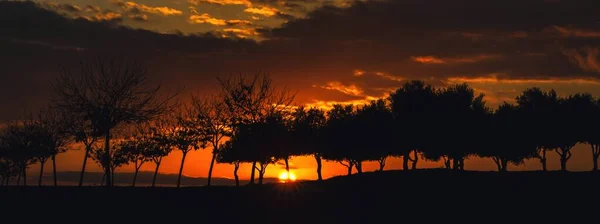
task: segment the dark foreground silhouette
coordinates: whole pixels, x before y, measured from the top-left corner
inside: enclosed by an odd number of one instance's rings
[[[12,215],[21,212],[32,214],[23,220],[36,219],[62,221],[74,220],[82,222],[108,220],[112,223],[120,223],[126,220],[174,223],[184,220],[202,223],[356,223],[401,223],[408,220],[420,220],[424,223],[459,223],[466,222],[489,223],[519,223],[527,221],[539,222],[549,220],[557,222],[564,220],[568,223],[596,223],[582,220],[596,216],[591,220],[597,220],[600,174],[588,172],[575,173],[553,172],[511,172],[507,173],[437,170],[417,170],[413,171],[387,171],[332,178],[321,182],[304,182],[234,187],[217,186],[209,187],[164,188],[96,187],[52,187],[2,188],[0,200],[2,214]],[[110,214],[103,213],[103,209],[110,209]]]

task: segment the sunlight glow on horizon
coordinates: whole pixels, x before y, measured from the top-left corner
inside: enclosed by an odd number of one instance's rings
[[[286,171],[282,171],[279,176],[279,180],[284,183],[290,181],[296,181],[297,179],[295,174],[291,172],[290,171],[288,175],[288,172]]]

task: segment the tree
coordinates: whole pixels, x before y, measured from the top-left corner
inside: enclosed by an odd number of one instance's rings
[[[394,139],[393,128],[393,114],[383,98],[376,101],[372,101],[368,104],[358,109],[356,116],[356,131],[359,135],[355,140],[358,145],[359,149],[356,160],[361,161],[369,160],[370,161],[377,161],[379,164],[379,171],[383,171],[386,159],[390,156],[394,155],[394,146],[391,141]]]
[[[556,113],[559,109],[559,98],[554,90],[546,92],[536,87],[524,90],[516,99],[517,105],[526,117],[524,121],[528,127],[532,127],[535,129],[528,135],[537,143],[538,151],[538,155],[537,157],[540,161],[543,171],[547,171],[547,160],[546,156],[547,152],[559,148],[559,143],[555,141],[560,137],[556,131],[556,127],[554,122],[556,118]]]
[[[177,187],[180,187],[182,171],[183,171],[185,160],[188,153],[193,150],[203,149],[206,148],[207,144],[210,139],[203,133],[198,131],[195,126],[191,124],[193,122],[190,117],[185,115],[186,114],[181,113],[173,119],[171,124],[166,130],[166,140],[170,146],[174,147],[182,152],[182,158],[178,174]]]
[[[56,157],[59,154],[67,151],[71,142],[67,130],[66,115],[52,109],[40,111],[37,119],[34,119],[31,127],[34,134],[32,139],[34,144],[37,149],[36,151],[43,156],[38,159],[41,163],[40,178],[39,183],[41,186],[41,180],[44,164],[41,159],[48,154],[51,159],[53,170],[53,180],[54,186],[57,186]]]
[[[397,144],[398,153],[402,154],[404,161],[403,167],[406,171],[410,160],[413,164],[413,169],[416,168],[418,160],[418,151],[427,147],[430,142],[430,128],[432,125],[432,118],[436,117],[435,102],[437,97],[435,88],[426,84],[422,81],[414,80],[407,82],[388,97],[395,122],[395,132],[398,137],[404,140]],[[414,155],[413,159],[409,156],[412,151]]]
[[[357,165],[351,156],[351,152],[355,150],[356,145],[348,139],[354,139],[358,134],[354,131],[355,125],[354,121],[356,117],[356,112],[353,105],[345,105],[336,104],[327,114],[328,119],[324,131],[324,139],[326,139],[326,145],[327,149],[323,151],[323,158],[330,161],[335,161],[346,167],[348,170],[348,175],[352,175],[352,168]],[[361,166],[356,169],[361,172]]]
[[[138,174],[141,167],[145,162],[150,162],[152,159],[151,154],[155,145],[153,144],[152,140],[143,135],[138,134],[129,139],[125,141],[120,144],[121,150],[123,150],[124,157],[130,161],[128,162],[133,162],[135,171],[134,172],[133,181],[132,186],[135,187]]]
[[[317,164],[317,170],[318,180],[322,180],[322,153],[325,148],[322,143],[324,141],[322,133],[327,121],[324,110],[316,108],[311,108],[307,110],[303,106],[296,109],[294,113],[293,126],[294,145],[299,149],[299,154],[304,155],[313,155]]]
[[[230,77],[223,79],[218,79],[221,86],[221,96],[231,116],[231,126],[233,129],[243,127],[244,124],[264,122],[267,117],[279,110],[287,109],[294,99],[295,95],[290,93],[287,88],[278,89],[273,85],[272,80],[268,75],[259,73],[251,76],[240,75],[239,77]],[[256,165],[258,161],[252,161],[250,184],[254,184]],[[234,134],[237,130],[232,130]]]
[[[123,147],[123,140],[112,140],[114,144],[113,143],[108,153],[102,148],[93,148],[89,156],[101,167],[105,170],[109,170],[109,173],[105,173],[103,177],[103,184],[114,184],[115,176],[115,170],[118,168],[129,164],[131,160],[130,156]],[[107,156],[106,154],[110,154]]]
[[[18,172],[17,177],[17,185],[19,185],[22,177],[23,179],[23,185],[27,186],[27,169],[29,165],[36,163],[38,158],[34,142],[33,127],[30,120],[25,119],[24,121],[13,121],[8,123],[0,136],[0,142],[2,142],[4,159],[9,160],[14,164],[7,163],[7,165],[12,165],[13,167],[9,166],[9,172],[12,171],[11,167]]]
[[[600,133],[593,131],[585,131],[584,134],[585,138],[585,142],[586,142],[591,146],[592,156],[592,165],[593,163],[592,171],[598,171],[598,160],[600,156]],[[594,100],[590,111],[586,114],[585,118],[587,123],[595,127],[600,126],[600,100]]]
[[[594,111],[594,99],[590,94],[584,93],[578,93],[559,100],[559,108],[556,112],[557,116],[554,122],[555,126],[555,130],[557,138],[554,140],[558,146],[555,151],[560,157],[561,171],[567,171],[567,163],[571,156],[572,155],[571,150],[578,142],[585,142],[585,136],[587,131],[580,128],[580,125],[588,122],[587,117],[590,117],[589,113]]]
[[[227,106],[223,100],[216,96],[208,96],[201,100],[197,95],[192,95],[192,99],[191,108],[188,109],[190,120],[190,125],[207,138],[212,147],[212,156],[207,179],[207,186],[211,186],[212,173],[215,160],[216,160],[217,154],[224,138],[227,137],[231,137],[231,115],[227,109]]]
[[[99,147],[97,144],[103,134],[94,129],[90,120],[87,120],[77,114],[71,114],[67,111],[60,111],[59,113],[63,114],[65,125],[66,133],[71,136],[74,142],[83,144],[85,151],[78,186],[82,187],[84,180],[84,176],[88,159],[92,150],[95,150],[94,147]]]
[[[172,109],[173,104],[169,101],[177,94],[171,94],[164,97],[159,96],[160,85],[150,86],[147,80],[147,70],[134,62],[122,59],[100,59],[94,60],[82,61],[78,69],[63,68],[52,84],[56,95],[55,106],[73,116],[89,122],[94,133],[101,133],[104,137],[104,153],[98,152],[107,157],[102,161],[111,161],[110,144],[111,131],[119,125],[150,120]],[[106,164],[104,172],[107,177],[107,186],[112,186],[110,164]]]
[[[239,188],[239,180],[238,171],[241,163],[243,162],[241,153],[243,153],[242,149],[238,147],[234,147],[233,143],[236,141],[232,138],[231,140],[226,142],[222,146],[217,152],[217,162],[220,163],[225,163],[234,165],[234,169],[233,172],[236,184]]]
[[[523,121],[524,117],[517,106],[512,105],[505,102],[498,107],[488,125],[489,129],[485,138],[487,146],[478,151],[479,156],[492,158],[499,170],[497,171],[506,172],[508,164],[519,165],[523,164],[525,159],[534,158],[538,155],[537,150],[536,142],[532,139],[528,137],[528,130]]]

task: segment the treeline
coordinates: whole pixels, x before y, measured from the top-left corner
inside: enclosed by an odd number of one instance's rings
[[[437,89],[421,81],[409,81],[387,97],[364,105],[335,105],[330,111],[294,106],[294,94],[287,89],[275,87],[267,75],[233,76],[218,80],[222,89],[219,93],[201,96],[193,93],[186,104],[175,100],[180,92],[164,93],[159,86],[148,83],[145,69],[130,60],[99,60],[82,61],[77,69],[64,68],[53,82],[54,100],[46,109],[6,124],[0,134],[0,175],[2,184],[8,184],[11,179],[26,186],[28,166],[40,163],[40,186],[46,162],[51,161],[56,185],[56,156],[79,145],[85,150],[79,185],[83,184],[87,160],[91,157],[104,171],[103,184],[112,187],[116,168],[131,164],[135,167],[133,187],[140,167],[146,163],[155,163],[153,186],[163,158],[173,150],[180,150],[182,155],[177,186],[179,187],[186,156],[190,151],[213,148],[207,186],[210,184],[214,162],[234,164],[234,177],[239,186],[238,170],[241,163],[252,163],[250,183],[261,183],[269,165],[283,160],[289,172],[289,159],[295,156],[313,156],[317,162],[316,173],[321,181],[322,160],[338,162],[348,168],[348,176],[355,170],[361,174],[363,161],[375,161],[379,163],[379,170],[384,170],[387,157],[403,157],[403,169],[416,169],[419,160],[442,161],[447,169],[464,170],[464,160],[470,156],[490,158],[497,166],[499,171],[507,171],[508,164],[520,165],[527,159],[540,159],[542,170],[546,171],[546,154],[552,151],[560,155],[561,170],[566,171],[573,146],[578,143],[587,143],[591,145],[594,172],[600,155],[600,135],[593,128],[600,125],[600,101],[585,93],[559,97],[554,90],[544,91],[538,88],[527,89],[518,96],[515,104],[503,103],[494,111],[487,106],[483,95],[477,95],[466,83]]]

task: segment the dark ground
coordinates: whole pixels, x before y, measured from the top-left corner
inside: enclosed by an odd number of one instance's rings
[[[392,171],[369,173],[347,177],[337,177],[321,182],[301,182],[290,184],[270,184],[262,186],[178,188],[140,188],[118,187],[107,189],[100,187],[50,187],[0,188],[0,216],[5,217],[20,217],[26,224],[37,219],[59,221],[97,222],[107,220],[113,223],[134,221],[138,223],[148,221],[174,223],[181,221],[199,223],[410,223],[417,221],[421,223],[507,223],[600,223],[600,173],[580,172],[563,173],[559,172],[512,172],[508,173],[436,170],[419,170],[415,171]]]

